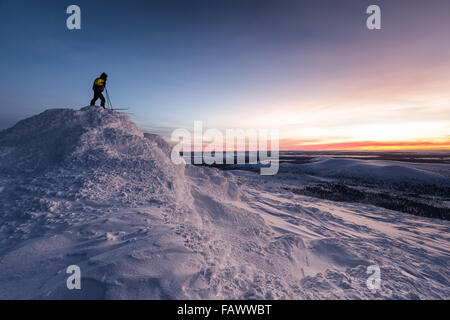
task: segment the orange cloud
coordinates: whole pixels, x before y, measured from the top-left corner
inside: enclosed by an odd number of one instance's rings
[[[305,140],[300,140],[291,139],[280,141],[280,150],[300,150],[309,151],[344,150],[450,150],[450,139],[442,141],[356,141],[344,142],[322,143],[305,143]]]

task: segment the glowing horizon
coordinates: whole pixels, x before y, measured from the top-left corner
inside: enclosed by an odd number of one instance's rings
[[[445,141],[438,140],[434,141],[355,141],[345,142],[306,144],[298,143],[300,144],[285,143],[284,141],[280,141],[280,150],[283,151],[437,151],[450,150],[450,137]]]
[[[279,101],[264,98],[240,105],[240,109],[246,110],[239,119],[224,116],[226,125],[248,128],[276,128],[280,130],[280,150],[450,150],[450,58],[450,47],[442,47],[438,53],[425,52],[419,48],[422,44],[397,44],[384,52],[381,60],[375,65],[364,66],[364,60],[373,61],[374,57],[369,54],[355,54],[349,59],[333,51],[333,58],[344,62],[351,60],[345,69],[319,83],[310,82],[307,89],[293,89],[291,84],[280,85],[276,90],[288,94]],[[409,51],[414,53],[406,54],[402,58],[387,59],[391,56]],[[345,55],[346,51],[340,54]]]

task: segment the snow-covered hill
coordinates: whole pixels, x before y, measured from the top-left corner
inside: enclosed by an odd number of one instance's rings
[[[291,164],[282,164],[283,169],[287,171],[298,171],[318,176],[336,178],[357,180],[359,182],[368,182],[388,184],[405,183],[416,185],[435,185],[441,187],[450,188],[450,166],[447,164],[409,163],[381,160],[364,160],[340,158],[321,157],[301,165]]]
[[[270,299],[337,298],[450,298],[449,269],[450,243],[448,221],[417,217],[364,204],[338,203],[297,194],[287,189],[282,177],[263,177],[250,172],[226,172],[216,169],[172,164],[169,156],[170,148],[158,135],[144,134],[125,114],[93,107],[87,107],[80,110],[63,109],[49,110],[21,122],[0,134],[0,299],[24,298],[169,299],[194,298]],[[66,267],[74,264],[80,266],[82,275],[82,290],[68,290],[66,286]],[[371,290],[366,287],[367,266],[375,264],[381,268],[382,285],[380,290]]]

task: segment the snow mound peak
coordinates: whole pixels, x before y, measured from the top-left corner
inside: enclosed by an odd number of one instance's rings
[[[14,188],[33,188],[33,182],[39,178],[38,190],[33,189],[33,194],[42,193],[72,199],[108,200],[135,204],[139,203],[172,201],[179,196],[184,177],[184,167],[173,165],[168,154],[169,146],[157,135],[144,134],[125,114],[96,107],[85,107],[80,110],[66,109],[52,109],[19,122],[15,126],[0,133],[0,153],[2,157],[0,164],[0,175],[17,178],[17,186],[3,192],[15,193]],[[23,189],[19,194],[24,195]]]
[[[12,170],[17,169],[27,171],[43,170],[71,159],[79,159],[82,154],[88,157],[91,161],[95,158],[102,161],[102,157],[113,157],[124,151],[132,151],[121,149],[118,143],[124,143],[123,137],[130,137],[142,138],[143,134],[127,115],[108,110],[104,110],[96,107],[86,107],[78,111],[70,109],[50,109],[40,114],[21,121],[11,128],[6,130],[0,134],[0,146],[9,149],[4,151],[6,153],[2,162],[3,168]]]

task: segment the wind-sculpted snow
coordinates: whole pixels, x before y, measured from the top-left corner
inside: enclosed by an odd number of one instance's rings
[[[446,299],[450,297],[449,282],[450,230],[448,221],[418,217],[365,204],[335,202],[299,194],[293,189],[314,179],[306,175],[265,177],[249,172],[220,170],[213,168],[174,165],[169,158],[170,146],[157,135],[143,133],[125,114],[93,107],[87,107],[77,111],[68,109],[50,110],[21,122],[0,134],[0,298],[73,299],[290,299],[327,298],[339,299],[358,298],[423,298]],[[66,286],[66,267],[77,264],[81,270],[81,290],[68,290]],[[381,268],[382,283],[380,290],[369,290],[366,285],[368,266],[376,264]]]

